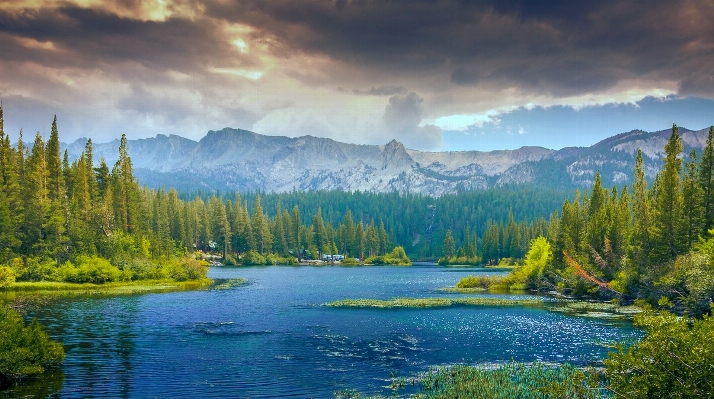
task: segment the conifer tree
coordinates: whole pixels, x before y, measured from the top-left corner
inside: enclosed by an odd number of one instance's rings
[[[704,194],[702,188],[699,183],[697,173],[697,159],[696,152],[693,148],[690,153],[690,160],[686,163],[684,176],[682,182],[682,192],[683,208],[680,235],[685,238],[685,246],[686,250],[691,250],[693,246],[698,240],[703,231],[704,220],[703,203]]]
[[[639,273],[642,274],[642,268],[648,264],[648,255],[652,246],[652,240],[650,236],[650,232],[652,221],[652,207],[650,197],[648,192],[642,151],[638,149],[635,160],[635,172],[632,193],[632,204],[633,226],[631,244],[633,261],[640,267]]]
[[[451,258],[454,257],[455,253],[455,243],[454,238],[450,229],[446,231],[446,233],[443,244],[443,256],[447,258]]]
[[[327,239],[324,221],[322,215],[321,207],[318,207],[317,212],[313,217],[312,229],[313,235],[313,243],[317,249],[319,255],[321,255],[325,249],[327,245]]]
[[[587,223],[587,246],[598,253],[603,253],[608,228],[607,205],[607,191],[602,187],[601,174],[598,172],[595,177],[588,206]]]
[[[18,238],[16,229],[20,221],[13,213],[20,212],[20,200],[19,185],[15,165],[15,155],[10,143],[9,136],[5,135],[4,128],[3,110],[0,105],[0,262],[7,260],[16,249],[20,242]]]
[[[24,201],[25,217],[22,225],[24,238],[22,252],[26,254],[44,254],[46,249],[45,246],[45,223],[50,209],[47,186],[47,170],[45,156],[45,145],[41,135],[37,132],[30,156],[27,160],[26,167],[26,182],[23,195]]]
[[[657,186],[655,190],[655,209],[652,230],[655,243],[650,257],[654,263],[658,263],[674,259],[684,249],[684,237],[679,236],[683,204],[680,186],[680,176],[682,169],[682,161],[679,156],[683,150],[682,140],[676,124],[672,128],[672,133],[665,147],[665,158],[663,168],[660,174]]]
[[[301,231],[301,221],[299,208],[296,204],[292,210],[290,228],[291,232],[290,236],[291,246],[294,250],[295,254],[299,262],[302,258],[302,251],[300,231]]]
[[[269,227],[267,218],[263,211],[260,199],[260,195],[257,195],[255,201],[252,218],[251,219],[251,226],[253,231],[258,252],[262,254],[269,252],[272,246],[272,238]]]
[[[699,164],[699,181],[702,191],[702,205],[704,213],[703,216],[703,231],[706,232],[714,226],[714,125],[709,128],[706,144],[702,154],[702,158]]]

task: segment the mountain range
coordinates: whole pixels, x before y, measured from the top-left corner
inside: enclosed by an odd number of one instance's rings
[[[127,145],[137,179],[151,187],[175,187],[180,190],[285,192],[341,189],[347,191],[418,193],[435,196],[462,191],[529,183],[552,188],[590,187],[596,172],[600,171],[605,185],[630,183],[633,175],[635,154],[638,148],[644,152],[647,176],[653,177],[661,167],[665,144],[671,133],[670,129],[654,132],[635,130],[608,138],[588,147],[571,147],[555,150],[538,147],[522,147],[517,150],[429,152],[406,149],[402,143],[393,140],[383,145],[360,145],[344,143],[327,138],[304,136],[295,138],[262,135],[245,130],[227,128],[217,131],[210,131],[199,142],[174,135],[127,141]],[[686,154],[693,148],[701,152],[706,143],[708,129],[696,131],[680,128]],[[111,168],[118,157],[119,139],[110,142],[93,144],[95,161],[103,157]],[[83,137],[65,146],[71,159],[77,159],[84,149],[86,141]]]

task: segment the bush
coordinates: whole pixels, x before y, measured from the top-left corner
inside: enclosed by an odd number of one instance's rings
[[[122,272],[118,267],[114,266],[106,259],[95,256],[80,256],[76,259],[79,265],[77,268],[77,274],[75,280],[69,282],[82,283],[88,283],[101,284],[109,282],[120,281],[122,276]]]
[[[260,254],[256,251],[255,250],[251,250],[244,255],[243,260],[243,265],[265,265],[266,263],[266,259]]]
[[[39,281],[48,280],[56,266],[55,260],[31,257],[26,259],[17,258],[13,260],[13,266],[15,270],[16,280],[21,281]]]
[[[655,313],[647,311],[635,316],[635,325],[644,328],[646,335],[641,341],[625,350],[619,345],[617,352],[610,352],[605,362],[606,374],[610,381],[610,387],[618,396],[632,398],[695,398],[714,397],[714,382],[712,378],[714,359],[714,318],[707,316],[700,320],[688,320],[667,312]]]
[[[0,288],[9,287],[15,283],[15,274],[12,268],[5,266],[0,266]]]
[[[341,265],[350,266],[355,266],[360,264],[356,258],[345,258],[345,259],[341,261]]]
[[[237,261],[233,255],[229,254],[227,254],[224,260],[223,264],[226,266],[235,266],[238,264]]]
[[[4,306],[0,306],[0,387],[5,387],[16,381],[44,373],[47,368],[57,367],[63,362],[65,355],[64,350],[61,344],[50,339],[35,318],[27,327],[21,316],[15,311]]]
[[[394,265],[407,266],[412,264],[410,259],[407,256],[405,252],[403,247],[397,245],[392,252],[383,256],[377,256],[369,257],[365,260],[365,264],[382,265]]]

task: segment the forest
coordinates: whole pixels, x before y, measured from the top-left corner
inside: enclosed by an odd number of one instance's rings
[[[561,212],[550,219],[544,235],[532,241],[522,265],[502,280],[471,277],[460,282],[461,288],[478,287],[504,289],[520,289],[555,292],[576,297],[590,297],[602,300],[616,300],[623,304],[629,304],[637,301],[681,314],[699,317],[710,312],[714,289],[714,151],[714,127],[710,128],[706,145],[700,159],[694,150],[682,158],[683,144],[676,124],[666,145],[663,167],[650,185],[646,179],[641,150],[637,153],[632,187],[602,187],[600,175],[596,174],[592,188],[564,202]],[[444,247],[453,248],[453,240],[445,239]]]
[[[94,164],[91,139],[78,159],[70,163],[66,151],[60,156],[60,143],[56,116],[52,124],[50,136],[46,143],[38,131],[30,149],[24,145],[22,131],[15,147],[3,128],[2,110],[0,110],[0,266],[0,284],[9,284],[15,281],[103,282],[169,278],[180,281],[205,277],[206,265],[189,255],[197,251],[218,253],[225,264],[292,264],[304,258],[319,259],[324,254],[342,254],[380,263],[400,263],[395,258],[407,258],[400,249],[391,259],[394,234],[388,234],[384,224],[353,219],[349,208],[337,226],[324,221],[319,206],[312,215],[304,215],[296,203],[289,212],[277,200],[274,216],[270,218],[263,210],[259,193],[251,197],[251,213],[238,192],[231,199],[213,195],[205,199],[182,200],[176,190],[142,188],[134,177],[131,159],[126,148],[126,136],[122,136],[118,161],[110,168],[103,159]]]

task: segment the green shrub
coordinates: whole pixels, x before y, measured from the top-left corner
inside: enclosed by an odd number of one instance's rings
[[[235,266],[238,264],[237,261],[233,255],[229,254],[227,254],[223,262],[224,265],[227,266]]]
[[[0,266],[0,288],[9,287],[15,283],[15,273],[13,269],[7,266]]]
[[[17,258],[13,260],[13,268],[15,269],[16,281],[41,281],[49,279],[56,266],[55,261],[50,259],[44,259],[33,257],[25,259]]]
[[[78,278],[79,270],[69,261],[54,269],[49,278],[51,281],[62,282],[76,282]]]
[[[256,251],[255,250],[251,250],[244,255],[243,260],[243,265],[265,265],[266,263],[266,259],[260,254]]]
[[[107,259],[95,256],[80,256],[76,258],[78,264],[77,271],[78,270],[75,281],[70,281],[68,282],[83,283],[88,283],[101,284],[109,282],[120,281],[122,276],[122,271],[118,268],[110,263]]]
[[[369,257],[365,260],[365,264],[382,265],[394,265],[407,266],[412,264],[411,261],[406,254],[403,247],[397,245],[393,251],[383,256],[375,256]]]
[[[356,258],[345,258],[345,259],[341,261],[341,265],[350,266],[355,266],[360,264]]]
[[[714,318],[705,315],[702,320],[689,320],[667,312],[655,313],[647,311],[633,317],[635,325],[645,329],[646,335],[641,341],[625,350],[621,345],[616,352],[611,352],[604,362],[611,389],[619,397],[636,398],[710,398],[714,397],[714,327]]]
[[[27,327],[21,316],[15,311],[4,306],[0,306],[0,387],[5,387],[16,381],[44,373],[46,369],[59,366],[63,362],[65,355],[64,350],[61,344],[50,339],[35,318]]]

